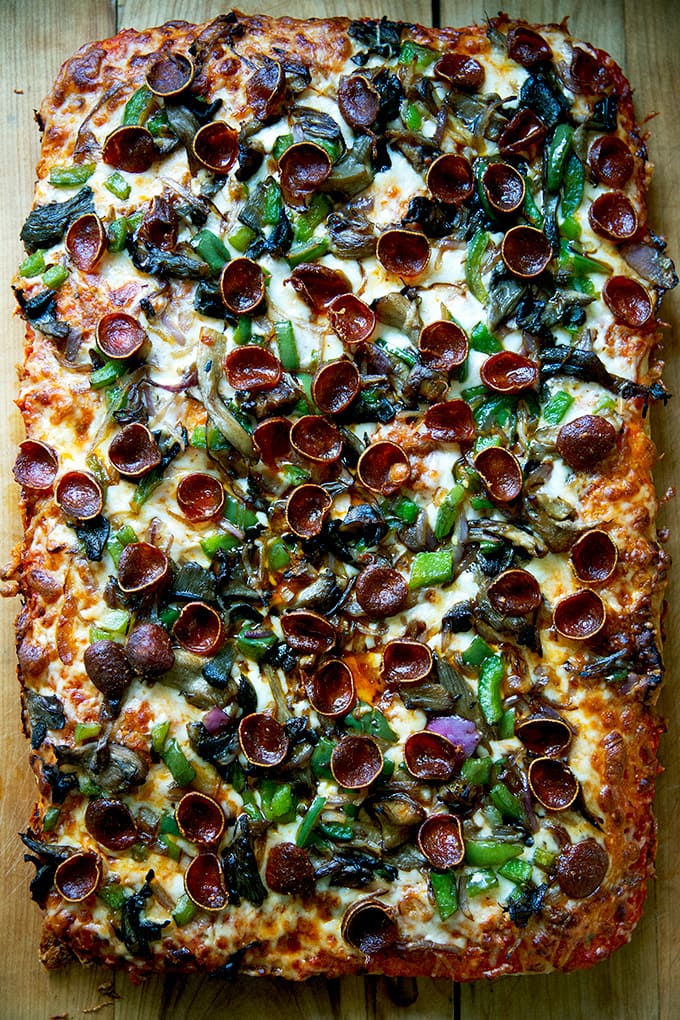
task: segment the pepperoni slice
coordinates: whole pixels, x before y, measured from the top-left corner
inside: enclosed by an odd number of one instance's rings
[[[143,592],[150,592],[157,588],[169,578],[169,563],[167,555],[160,549],[150,543],[142,542],[128,544],[123,550],[120,556],[118,566],[118,585],[125,594],[135,594]]]
[[[175,817],[182,836],[190,842],[200,845],[208,846],[219,843],[225,828],[225,818],[221,807],[215,799],[203,793],[196,791],[190,791],[184,795],[175,810]]]
[[[567,810],[575,801],[580,789],[580,784],[569,766],[560,761],[550,757],[541,757],[533,760],[529,766],[528,775],[528,783],[533,796],[546,808],[553,811]]]
[[[428,817],[420,826],[417,837],[418,848],[433,868],[440,870],[446,870],[457,867],[462,863],[465,853],[465,848],[460,820],[455,815],[447,814],[439,814]]]
[[[513,568],[503,572],[490,584],[487,595],[492,606],[503,616],[511,616],[526,615],[538,608],[542,600],[540,587],[534,575],[522,568]]]
[[[51,489],[58,472],[58,459],[54,450],[45,443],[35,440],[25,440],[20,445],[18,454],[13,469],[14,479],[22,486],[39,491]]]
[[[318,144],[307,141],[303,141],[292,145],[285,150],[279,160],[280,180],[281,190],[286,204],[294,208],[303,208],[308,199],[330,176],[332,168],[332,161],[328,152]]]
[[[130,357],[138,352],[147,339],[146,333],[136,318],[125,313],[117,312],[106,313],[98,320],[96,332],[97,346],[108,357],[115,359],[124,359]]]
[[[583,415],[563,425],[559,431],[556,443],[559,454],[574,471],[589,471],[593,469],[613,451],[616,445],[616,431],[613,425],[604,417],[597,415]]]
[[[636,211],[631,202],[625,194],[619,191],[612,191],[601,194],[592,204],[589,211],[589,221],[594,232],[615,242],[622,242],[630,239],[636,234],[638,227],[638,219]]]
[[[354,129],[370,127],[375,121],[380,109],[380,95],[368,78],[361,74],[340,77],[337,97],[339,110],[347,124]]]
[[[457,399],[433,404],[426,411],[424,418],[424,426],[429,435],[437,441],[449,443],[453,442],[466,445],[473,441],[475,433],[475,426],[473,414],[470,407],[465,401]]]
[[[583,899],[595,893],[606,877],[609,866],[609,858],[606,850],[593,839],[588,838],[563,849],[558,860],[557,876],[561,891],[567,896],[573,899]]]
[[[546,127],[537,115],[531,109],[523,108],[516,113],[508,122],[499,137],[498,142],[499,151],[506,156],[520,156],[531,162],[543,148],[547,132]]]
[[[290,430],[290,441],[293,448],[306,459],[321,464],[331,464],[340,458],[343,448],[343,441],[341,433],[336,426],[320,415],[305,415],[295,421]]]
[[[107,248],[107,234],[101,221],[95,213],[88,213],[75,220],[70,226],[66,235],[65,244],[69,256],[78,269],[84,272],[92,272]]]
[[[371,736],[357,735],[343,737],[335,747],[331,756],[330,767],[334,778],[338,784],[346,789],[362,789],[370,785],[380,774],[384,765],[383,755],[376,741]]]
[[[279,62],[268,59],[246,82],[246,95],[249,103],[258,120],[266,122],[279,116],[282,112],[286,93],[286,83],[285,72]]]
[[[239,742],[244,755],[251,764],[266,768],[270,768],[280,764],[285,759],[289,749],[289,739],[283,726],[269,714],[259,712],[250,714],[241,719],[238,729]]]
[[[97,798],[89,801],[85,814],[85,825],[87,830],[94,839],[108,850],[115,852],[121,852],[128,849],[137,842],[138,836],[137,826],[129,809],[122,801],[102,798]]]
[[[504,236],[501,249],[503,261],[511,273],[521,278],[526,279],[537,277],[546,269],[552,258],[552,247],[547,237],[542,231],[530,226],[519,225],[510,229]]]
[[[184,875],[184,885],[187,894],[196,905],[207,911],[215,912],[223,909],[228,904],[228,895],[225,888],[220,858],[212,852],[200,853],[191,861]]]
[[[588,584],[604,584],[611,578],[616,568],[618,557],[617,547],[609,534],[599,529],[592,529],[581,536],[573,545],[570,552],[570,560],[574,571],[579,580]]]
[[[538,365],[530,359],[520,354],[510,351],[502,351],[488,357],[482,365],[480,372],[481,380],[489,389],[499,393],[518,393],[535,387],[539,380],[539,372]]]
[[[102,157],[104,162],[118,170],[131,173],[144,173],[150,168],[157,156],[152,135],[145,127],[133,125],[119,127],[109,134],[104,143],[102,151]]]
[[[345,274],[341,271],[313,263],[302,263],[293,270],[290,277],[284,282],[290,282],[295,290],[316,314],[326,311],[334,299],[351,291],[351,285]]]
[[[332,505],[332,498],[326,490],[318,485],[307,483],[295,488],[288,498],[286,509],[286,517],[288,525],[293,533],[304,539],[310,539],[321,533],[323,525]]]
[[[448,780],[459,771],[465,757],[463,750],[441,734],[428,730],[425,730],[409,735],[404,746],[404,759],[409,772],[419,779],[443,782]]]
[[[371,897],[353,903],[345,912],[341,926],[342,937],[345,942],[369,957],[389,948],[398,939],[398,928],[394,909],[383,903],[377,898]]]
[[[415,279],[425,270],[430,258],[430,246],[427,238],[424,234],[417,231],[398,229],[390,229],[383,232],[378,239],[376,250],[377,258],[386,271],[407,280]]]
[[[144,677],[154,678],[162,675],[170,670],[174,664],[175,658],[169,635],[162,625],[153,623],[141,623],[135,625],[129,634],[125,648],[126,655],[134,671]]]
[[[102,489],[96,479],[87,472],[77,471],[71,471],[62,475],[56,489],[56,501],[64,513],[68,516],[78,520],[90,520],[99,515],[102,511],[104,499]]]
[[[310,610],[292,610],[281,614],[281,624],[284,636],[288,645],[296,651],[303,655],[319,655],[329,652],[335,644],[337,635],[335,627],[323,616]]]
[[[199,523],[215,519],[221,515],[224,506],[225,496],[223,487],[219,479],[212,475],[201,472],[193,472],[181,478],[176,491],[176,498],[179,508],[188,520]]]
[[[218,612],[212,607],[202,601],[193,601],[186,604],[182,609],[173,627],[173,635],[180,645],[187,650],[201,656],[212,656],[216,654],[224,641],[224,626]]]
[[[599,57],[580,47],[573,47],[570,69],[571,84],[574,91],[585,94],[600,94],[605,91],[611,80],[611,76],[609,70],[601,61]]]
[[[356,705],[356,695],[354,677],[348,665],[339,659],[331,659],[323,664],[313,675],[306,680],[305,687],[312,707],[321,715],[332,718],[345,716]]]
[[[540,756],[558,756],[565,752],[572,740],[572,731],[564,720],[560,718],[544,716],[534,716],[521,721],[516,726],[516,734],[518,738],[531,753]]]
[[[227,309],[236,315],[252,314],[263,302],[265,295],[265,277],[261,266],[250,258],[240,257],[229,262],[224,266],[220,279],[220,290],[222,299]]]
[[[590,148],[588,155],[588,163],[596,180],[612,188],[622,188],[632,176],[636,164],[632,153],[624,141],[616,135],[607,135],[596,139]]]
[[[149,89],[156,95],[164,98],[178,95],[192,83],[195,73],[194,63],[182,53],[171,53],[157,59],[146,74],[146,82]]]
[[[311,392],[315,404],[323,413],[334,415],[340,414],[347,410],[359,393],[360,389],[360,374],[354,362],[343,359],[325,364],[318,369],[313,378]]]
[[[460,326],[450,320],[437,320],[421,328],[418,345],[423,361],[440,371],[449,372],[461,366],[469,354],[469,344],[467,336]]]
[[[356,597],[359,604],[369,618],[380,619],[394,615],[400,612],[405,608],[408,596],[408,586],[402,574],[391,568],[374,565],[368,565],[357,577],[355,588]]]
[[[522,471],[516,457],[508,451],[499,447],[488,447],[476,455],[474,465],[491,497],[501,503],[508,503],[518,497],[522,489],[523,480]]]
[[[651,318],[653,310],[652,301],[648,292],[640,283],[628,277],[620,276],[611,276],[605,283],[602,290],[603,299],[617,320],[632,329],[638,329],[644,326]]]
[[[447,153],[438,157],[430,166],[427,172],[426,182],[429,189],[434,198],[444,203],[459,206],[473,194],[473,174],[471,164],[464,156]]]
[[[475,59],[463,53],[446,53],[434,64],[434,74],[437,79],[444,82],[450,87],[470,91],[478,91],[485,79],[485,71],[483,65]]]
[[[544,38],[534,31],[524,26],[515,26],[508,33],[507,38],[508,56],[529,70],[552,61],[552,50]]]
[[[523,176],[513,167],[508,164],[500,162],[490,162],[482,173],[481,182],[484,193],[490,206],[498,213],[502,215],[511,215],[523,206],[525,195],[525,182]]]
[[[257,392],[272,389],[279,383],[283,371],[281,363],[277,357],[267,349],[257,345],[246,345],[233,348],[227,356],[225,362],[226,375],[229,383],[235,390]]]
[[[89,851],[75,853],[64,860],[58,865],[54,877],[54,885],[61,897],[67,901],[75,903],[83,901],[96,891],[101,881],[102,875],[102,866],[99,854]]]
[[[132,422],[121,429],[111,442],[108,452],[109,459],[114,467],[124,478],[138,478],[160,465],[162,458],[160,449],[155,439],[147,427],[137,422]]]
[[[124,650],[119,643],[107,639],[100,639],[89,645],[85,650],[83,659],[86,673],[94,686],[111,702],[119,702],[134,679],[133,672]]]
[[[357,465],[357,475],[362,484],[367,488],[382,495],[387,496],[393,494],[409,481],[411,473],[409,459],[399,445],[389,441],[379,441],[369,446],[362,454]]]
[[[274,845],[269,852],[265,873],[265,880],[268,887],[273,891],[281,894],[294,895],[306,895],[313,891],[315,881],[314,868],[308,853],[304,848],[289,842],[283,842]]]
[[[382,676],[387,684],[417,684],[425,680],[431,672],[433,663],[433,656],[429,647],[421,641],[402,639],[395,639],[388,642],[383,651]]]
[[[253,433],[253,440],[263,462],[272,469],[276,468],[278,461],[287,458],[291,447],[290,440],[291,422],[286,418],[278,416],[266,419],[257,425]]]
[[[344,343],[351,346],[369,339],[374,331],[376,323],[375,313],[371,307],[353,294],[347,293],[334,298],[327,307],[329,321],[334,331]]]
[[[553,616],[553,623],[557,631],[566,638],[573,640],[588,640],[592,638],[602,630],[606,619],[606,608],[600,596],[595,592],[589,589],[582,589],[559,600],[554,609]]]
[[[238,132],[223,121],[213,121],[202,126],[194,137],[192,144],[193,153],[199,163],[204,167],[215,174],[223,175],[227,174],[234,164],[238,156]]]

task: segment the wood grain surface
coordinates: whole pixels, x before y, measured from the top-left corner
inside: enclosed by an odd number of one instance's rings
[[[158,977],[136,987],[124,976],[75,966],[63,973],[45,973],[38,962],[39,910],[28,898],[29,867],[23,863],[17,832],[25,827],[35,793],[28,765],[28,745],[20,734],[13,631],[16,603],[0,604],[0,862],[0,1020],[74,1020],[93,1013],[105,1020],[217,1020],[221,1017],[258,1020],[273,1011],[283,1020],[314,1018],[321,1020],[483,1020],[540,1017],[544,1020],[672,1020],[680,1015],[680,942],[675,935],[680,904],[680,868],[677,849],[680,838],[680,701],[675,696],[675,663],[680,656],[680,573],[671,583],[666,621],[668,678],[660,702],[670,730],[660,746],[665,774],[660,777],[656,802],[660,841],[655,882],[651,885],[644,916],[631,944],[591,971],[568,975],[531,976],[465,986],[432,980],[396,981],[369,977],[293,984],[278,980],[240,978],[230,984],[200,978]],[[0,419],[7,424],[0,437],[0,556],[8,558],[20,532],[10,471],[22,428],[14,406],[15,364],[21,357],[22,331],[8,283],[21,257],[18,232],[32,201],[32,172],[38,156],[38,134],[32,116],[61,64],[78,46],[126,27],[142,28],[171,19],[202,21],[227,9],[217,0],[0,0],[2,27],[0,35],[0,123],[6,140],[0,149],[0,178],[4,184],[4,199],[0,205],[0,315],[4,324],[4,370],[0,375]],[[671,252],[680,261],[680,139],[676,128],[680,86],[680,21],[675,0],[509,0],[503,5],[510,14],[538,22],[559,21],[568,13],[572,33],[609,51],[621,63],[634,86],[638,119],[650,117],[650,157],[658,167],[650,195],[651,223],[667,236]],[[387,16],[426,23],[465,25],[497,10],[482,0],[404,0],[400,4],[367,0],[278,0],[244,3],[240,9],[303,17],[340,14]],[[666,384],[676,397],[667,410],[653,413],[653,433],[662,455],[656,471],[661,495],[679,477],[680,445],[674,449],[680,423],[680,361],[672,345],[673,325],[680,326],[680,293],[667,296],[663,314],[668,323]],[[670,529],[670,552],[680,550],[677,500],[663,507],[659,524]]]

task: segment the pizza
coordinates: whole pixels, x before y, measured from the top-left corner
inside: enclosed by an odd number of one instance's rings
[[[23,719],[40,796],[23,838],[33,897],[45,912],[41,956],[47,968],[78,959],[144,973],[163,970],[329,977],[358,972],[474,979],[592,965],[629,939],[641,912],[656,847],[652,803],[661,722],[654,707],[662,675],[660,617],[667,559],[656,531],[648,406],[668,396],[661,380],[661,298],[677,281],[662,239],[648,226],[645,195],[651,172],[627,81],[608,54],[571,38],[565,24],[536,27],[503,15],[466,29],[436,29],[386,20],[281,20],[230,13],[201,26],[177,22],[86,46],[65,63],[38,117],[43,139],[33,207],[20,234],[26,252],[14,285],[27,336],[18,403],[27,429],[15,465],[26,536],[14,572],[23,603],[16,629]]]

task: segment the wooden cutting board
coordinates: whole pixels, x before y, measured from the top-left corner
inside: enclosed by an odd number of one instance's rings
[[[661,759],[668,773],[660,778],[656,803],[660,844],[656,880],[650,889],[644,916],[631,944],[594,970],[575,974],[514,978],[468,986],[428,980],[398,982],[369,977],[332,981],[314,980],[299,986],[279,980],[239,978],[231,984],[194,977],[157,977],[135,988],[123,974],[113,977],[105,970],[76,968],[48,975],[38,963],[39,911],[27,895],[31,868],[23,862],[17,832],[26,826],[35,792],[28,768],[28,746],[19,731],[19,703],[15,672],[13,627],[17,603],[0,604],[0,748],[4,748],[0,768],[0,1020],[75,1020],[96,1010],[103,1020],[203,1020],[225,1016],[256,1020],[274,1011],[283,1020],[301,1017],[322,1020],[375,1020],[379,1018],[509,1020],[538,1016],[545,1020],[669,1020],[680,1015],[680,940],[675,941],[680,894],[678,789],[680,784],[680,702],[675,696],[675,663],[680,653],[680,573],[670,585],[666,653],[670,673],[660,702],[670,730],[661,745]],[[5,339],[4,372],[0,377],[0,419],[8,423],[0,438],[0,512],[1,556],[6,558],[19,535],[15,488],[9,477],[22,427],[13,404],[15,377],[10,366],[21,358],[22,334],[19,320],[11,321],[14,305],[8,282],[21,258],[18,234],[31,202],[33,169],[38,155],[38,133],[32,117],[62,63],[80,44],[115,34],[122,27],[144,28],[173,18],[201,22],[227,9],[215,0],[1,0],[0,63],[4,83],[0,96],[0,124],[6,135],[0,150],[0,174],[5,196],[0,208],[0,303]],[[635,87],[638,118],[661,115],[650,123],[650,155],[659,168],[651,193],[651,222],[667,236],[671,253],[680,261],[680,141],[675,127],[680,93],[680,20],[675,0],[531,0],[529,0],[507,0],[508,13],[538,22],[557,21],[569,13],[572,33],[609,51],[623,66]],[[244,3],[241,9],[299,16],[386,16],[425,23],[466,25],[497,9],[481,0],[407,0],[399,4],[364,0],[305,0]],[[660,494],[678,477],[679,450],[673,450],[680,426],[680,396],[665,411],[652,414],[654,436],[664,455],[656,470]],[[668,328],[666,382],[671,392],[680,393],[680,360]],[[671,530],[669,549],[680,548],[678,503],[671,501],[661,512],[660,525]],[[666,297],[663,314],[670,324],[680,324],[680,292]]]

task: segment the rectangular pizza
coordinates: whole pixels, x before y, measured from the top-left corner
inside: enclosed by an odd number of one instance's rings
[[[645,194],[651,172],[627,82],[612,58],[557,25],[533,26],[501,15],[473,27],[435,29],[389,20],[281,20],[232,12],[200,26],[177,22],[87,45],[65,63],[38,116],[43,138],[34,203],[20,234],[26,252],[13,287],[27,331],[18,402],[27,430],[15,464],[26,536],[14,571],[22,602],[16,633],[23,716],[40,797],[23,838],[33,897],[44,911],[41,959],[51,969],[76,960],[122,968],[134,976],[162,970],[279,975],[291,979],[368,972],[467,979],[591,966],[628,940],[640,915],[656,849],[652,803],[661,722],[654,707],[661,678],[660,617],[667,559],[657,534],[648,405],[667,396],[660,378],[660,299],[678,281],[662,240],[648,225]]]

